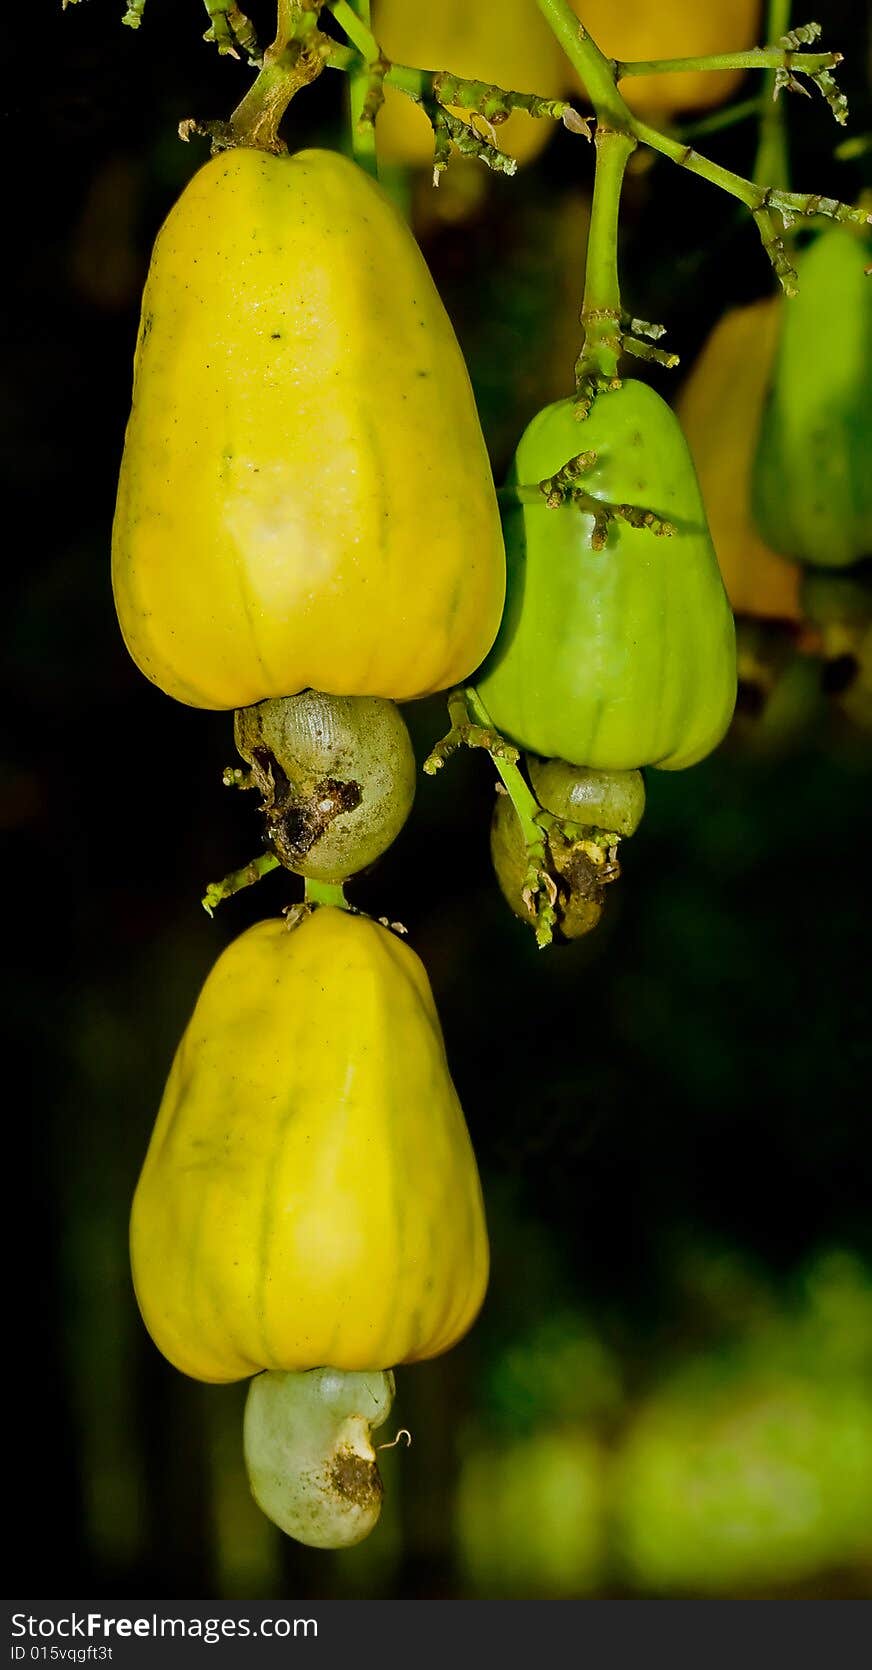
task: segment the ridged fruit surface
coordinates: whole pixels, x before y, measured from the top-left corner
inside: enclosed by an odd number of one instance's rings
[[[462,1337],[480,1308],[487,1280],[488,1251],[479,1180],[465,1122],[447,1067],[439,1022],[423,964],[397,936],[368,918],[321,906],[290,931],[283,919],[259,923],[226,948],[206,981],[172,1068],[132,1207],[131,1248],[134,1282],[143,1318],[157,1346],[181,1371],[205,1381],[233,1381],[266,1368],[370,1370],[438,1355]]]
[[[513,742],[537,755],[611,772],[651,765],[676,770],[702,759],[723,737],[732,715],[736,688],[734,624],[715,557],[690,453],[674,414],[649,387],[631,380],[596,399],[585,422],[577,422],[569,399],[543,408],[521,437],[509,482],[529,486],[555,474],[570,459],[590,449],[597,460],[583,477],[584,488],[596,499],[643,508],[674,524],[671,538],[612,520],[603,549],[592,548],[593,515],[574,502],[550,509],[545,500],[507,506],[504,519],[508,567],[508,597],[499,638],[476,683],[492,722]]]
[[[457,683],[483,658],[496,632],[504,594],[504,559],[492,478],[467,372],[453,329],[414,239],[398,211],[362,169],[336,153],[309,149],[288,158],[240,148],[215,157],[194,176],[158,235],[145,290],[113,534],[113,580],[119,620],[128,648],[142,671],[170,695],[197,707],[233,709],[310,687],[333,693],[411,698]]]

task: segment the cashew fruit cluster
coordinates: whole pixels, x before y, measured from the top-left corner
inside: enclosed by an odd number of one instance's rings
[[[534,417],[521,438],[509,475],[503,514],[508,571],[507,602],[498,638],[475,683],[490,723],[527,755],[527,773],[537,809],[525,827],[510,799],[498,795],[491,826],[491,856],[499,885],[515,914],[535,927],[540,945],[555,931],[564,939],[578,939],[599,924],[608,885],[619,877],[618,846],[639,824],[646,796],[640,768],[681,769],[705,757],[724,736],[733,713],[737,684],[734,622],[717,564],[692,460],[680,426],[666,404],[647,386],[630,379],[596,397],[584,421],[569,398],[549,405]],[[579,492],[553,489],[572,463],[582,463]]]
[[[285,918],[261,923],[228,946],[208,977],[177,1051],[132,1205],[130,1262],[142,1317],[158,1348],[181,1372],[215,1384],[252,1376],[243,1438],[252,1493],[287,1534],[321,1548],[351,1545],[379,1518],[381,1488],[371,1432],[387,1418],[394,1394],[393,1366],[445,1352],[470,1327],[486,1292],[488,1245],[478,1173],[424,966],[394,931],[340,907],[342,882],[373,862],[399,834],[414,801],[416,762],[397,702],[464,681],[491,647],[504,603],[505,563],[496,495],[466,368],[452,328],[412,235],[386,196],[355,164],[333,153],[306,150],[291,158],[240,148],[220,155],[196,174],[160,231],[146,284],[113,533],[113,585],[121,629],[135,663],[169,695],[192,706],[232,711],[241,767],[227,768],[225,782],[260,791],[270,854],[320,892]]]
[[[395,704],[476,680],[491,723],[524,754],[559,932],[577,938],[598,921],[621,838],[633,834],[645,805],[641,766],[679,769],[701,759],[724,735],[736,696],[734,631],[689,452],[674,415],[648,387],[630,380],[597,397],[583,427],[569,399],[537,415],[517,446],[503,524],[466,366],[449,320],[410,230],[382,190],[349,159],[317,149],[286,157],[241,147],[218,155],[195,175],[159,232],[146,285],[112,542],[113,587],[121,630],[134,662],[168,696],[197,708],[231,711],[241,767],[228,768],[224,781],[260,792],[269,856],[306,880],[306,903],[239,936],[214,964],[177,1050],[132,1205],[131,1258],[137,1301],[154,1343],[181,1372],[217,1385],[250,1377],[243,1446],[254,1497],[285,1532],[317,1547],[351,1546],[374,1525],[382,1497],[372,1433],[388,1417],[396,1367],[448,1351],[472,1325],[487,1289],[488,1243],[477,1168],[424,966],[394,930],[343,907],[342,884],[378,858],[402,830],[415,794],[410,736]],[[469,41],[469,58],[450,54],[457,72],[546,93],[560,90],[554,41],[534,11],[512,0],[495,23],[489,8],[423,7],[409,55],[442,57],[440,27]],[[505,799],[496,810],[492,846],[500,884],[518,915],[531,917],[530,830]],[[591,455],[582,491],[554,507],[535,488],[585,448]],[[382,0],[374,21],[397,56],[412,12]],[[512,117],[519,140],[535,148],[547,129]],[[379,133],[390,144],[390,103]]]

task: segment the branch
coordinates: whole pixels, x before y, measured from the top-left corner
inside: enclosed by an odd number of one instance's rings
[[[794,54],[783,45],[709,55],[650,60],[614,61],[617,81],[628,77],[664,73],[735,69],[768,69],[789,68],[798,73],[813,75],[824,69],[831,69],[843,62],[843,55],[838,52],[811,54]],[[820,26],[812,25],[818,32]]]
[[[301,88],[311,83],[322,71],[335,44],[317,28],[321,0],[278,0],[276,38],[264,52],[260,70],[253,84],[226,123],[188,120],[179,125],[180,138],[187,139],[195,132],[211,137],[213,151],[241,146],[263,149],[277,155],[286,149],[278,134],[279,125],[290,101]]]
[[[872,224],[872,217],[863,210],[819,194],[790,192],[757,184],[711,161],[689,145],[685,145],[634,118],[633,131],[639,140],[690,172],[708,180],[739,200],[749,209],[761,234],[761,239],[784,289],[789,296],[797,291],[796,275],[772,219],[773,212],[780,216],[785,229],[789,228],[796,218],[826,217],[841,223]]]
[[[252,66],[258,67],[262,60],[255,29],[251,21],[233,0],[204,0],[205,8],[210,19],[210,26],[203,38],[208,42],[216,42],[220,55],[227,55],[237,59],[242,51]]]
[[[821,195],[793,193],[762,186],[712,162],[689,145],[660,132],[635,116],[614,83],[617,66],[607,59],[571,9],[567,0],[537,0],[540,9],[582,80],[601,126],[620,130],[691,172],[709,180],[742,202],[754,216],[764,247],[788,296],[796,293],[797,278],[771,215],[780,214],[785,229],[798,217],[826,216],[840,222],[872,224],[872,218],[862,210]],[[761,49],[765,59],[763,67],[771,67],[770,58],[774,51],[777,68],[789,79],[797,47],[815,41],[820,33],[819,25],[811,24],[785,35],[778,49]],[[841,122],[848,107],[837,93],[828,69],[821,69],[813,77]],[[707,61],[699,59],[695,67],[706,67]],[[835,54],[817,56],[833,59]],[[778,85],[788,85],[787,78]]]
[[[614,386],[622,347],[621,317],[622,313],[617,263],[617,246],[620,199],[625,170],[636,143],[632,135],[599,125],[596,134],[596,163],[585,272],[585,281],[581,320],[584,330],[583,346],[575,367],[577,398],[586,412],[598,392]]]
[[[492,83],[457,75],[448,70],[428,70],[389,61],[367,23],[350,0],[328,0],[330,10],[353,45],[354,53],[336,46],[327,59],[330,67],[355,73],[361,58],[378,80],[379,93],[373,116],[381,102],[380,91],[385,84],[401,92],[423,108],[434,131],[434,184],[448,165],[453,147],[461,154],[478,158],[493,170],[511,175],[516,172],[516,160],[496,146],[496,130],[514,110],[522,110],[535,117],[562,121],[569,130],[591,138],[589,125],[568,101],[509,90]],[[484,133],[472,122],[456,115],[459,108],[483,119]]]
[[[555,509],[571,504],[594,519],[590,540],[591,548],[596,551],[602,550],[607,542],[609,526],[613,521],[621,521],[635,528],[645,529],[658,537],[670,537],[676,532],[673,524],[653,511],[644,507],[602,500],[589,493],[583,486],[583,478],[596,462],[597,454],[589,450],[571,459],[554,474],[534,485],[511,484],[498,489],[498,499],[502,504],[541,505],[544,498],[546,508]]]
[[[632,113],[616,85],[614,62],[602,52],[566,0],[536,0],[539,8],[581,79],[599,121],[605,126],[631,133]]]
[[[806,92],[805,88],[795,80],[791,72],[800,68],[795,48],[801,45],[811,43],[820,37],[821,29],[817,23],[811,23],[787,33],[782,39],[780,45],[786,49],[784,66],[776,66],[773,93],[774,99],[784,86],[790,90]],[[846,125],[848,114],[847,97],[839,90],[829,70],[833,66],[823,65],[817,72],[810,72],[810,77],[830,106],[836,121],[841,125]],[[842,61],[842,54],[832,54],[833,65]]]
[[[820,26],[813,24],[806,27],[815,34],[799,30],[783,37],[778,46],[751,49],[744,51],[706,56],[631,62],[615,61],[617,81],[633,76],[675,72],[756,69],[774,71],[774,93],[776,97],[783,87],[794,92],[807,93],[807,88],[796,78],[803,74],[815,85],[829,104],[838,123],[844,126],[848,113],[847,98],[839,90],[830,72],[844,61],[840,52],[809,54],[798,53],[790,43],[816,39],[820,33]]]
[[[448,696],[450,730],[434,747],[424,762],[423,769],[427,775],[435,775],[452,755],[462,747],[485,749],[495,760],[500,759],[514,765],[520,758],[519,749],[505,740],[489,721],[481,724],[471,719],[467,704],[467,693],[462,689],[457,689]]]
[[[324,905],[348,911],[352,910],[345,896],[343,883],[320,881],[306,876],[304,884],[304,901],[306,905],[313,906]]]
[[[368,64],[359,60],[349,74],[349,98],[352,153],[358,164],[374,177],[378,175],[376,145],[375,118],[384,101],[383,84],[388,62],[380,54]],[[352,0],[353,9],[365,26],[370,26],[370,0]]]
[[[354,48],[351,52],[316,27],[323,0],[278,0],[279,26],[275,42],[264,52],[259,76],[227,124],[186,122],[179,127],[183,139],[195,131],[210,134],[214,148],[243,144],[281,152],[277,129],[289,100],[327,66],[354,73],[363,57],[368,79],[357,125],[373,123],[385,81],[422,105],[434,125],[435,176],[447,165],[452,145],[501,171],[513,174],[515,163],[495,145],[495,129],[514,108],[560,121],[573,131],[590,137],[589,124],[568,102],[521,93],[439,71],[388,63],[369,27],[347,0],[326,0]],[[689,145],[648,125],[633,114],[616,85],[616,76],[686,68],[758,67],[774,73],[773,91],[804,90],[797,77],[804,74],[817,85],[841,124],[847,119],[847,105],[830,72],[842,60],[839,53],[807,53],[799,50],[820,38],[820,25],[812,23],[784,34],[779,45],[706,58],[617,63],[605,56],[565,0],[536,0],[540,10],[584,83],[600,127],[641,143],[726,191],[749,208],[780,282],[788,295],[796,292],[796,275],[772,216],[778,214],[785,229],[798,217],[826,216],[840,222],[872,225],[872,215],[823,195],[793,193],[755,183],[711,161]],[[257,63],[257,41],[251,22],[233,0],[203,0],[211,20],[209,35],[226,54],[242,49]],[[633,355],[669,364],[675,361],[627,336],[621,344]],[[449,100],[463,98],[465,108],[486,125],[486,132],[444,108]],[[139,28],[146,0],[128,0],[123,22]],[[64,9],[77,0],[61,0]],[[603,345],[609,332],[598,332]]]
[[[257,882],[263,876],[279,866],[280,861],[275,855],[268,853],[253,860],[248,864],[228,875],[220,881],[208,884],[206,892],[201,901],[203,908],[210,917],[214,915],[215,908],[222,902],[240,891]]]
[[[541,950],[551,943],[557,919],[555,908],[557,889],[549,869],[546,839],[546,826],[557,821],[543,812],[520,770],[518,750],[504,739],[495,728],[476,690],[469,687],[452,691],[448,702],[451,727],[448,733],[434,748],[424,763],[424,772],[433,776],[457,749],[463,746],[484,748],[491,756],[517,814],[527,851],[528,863],[522,890],[533,915],[536,940]]]

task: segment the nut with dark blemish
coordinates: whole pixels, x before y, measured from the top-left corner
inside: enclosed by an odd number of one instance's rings
[[[238,751],[251,768],[251,783],[261,794],[268,843],[283,865],[297,873],[322,881],[340,882],[374,862],[399,833],[411,809],[415,786],[415,763],[409,735],[397,706],[383,697],[339,697],[308,690],[291,697],[271,699],[236,712],[234,730]]]
[[[384,1490],[377,1463],[362,1456],[350,1447],[345,1446],[336,1452],[329,1470],[330,1486],[338,1496],[359,1507],[370,1509],[377,1501],[380,1505]]]
[[[544,894],[555,914],[558,937],[567,940],[581,937],[597,926],[604,908],[606,887],[621,876],[617,856],[620,840],[635,833],[645,808],[645,783],[638,770],[606,771],[526,754],[524,763],[540,810],[536,818],[542,830],[544,856],[527,847],[521,824],[509,798],[498,796],[491,825],[491,858],[502,892],[515,914],[534,926]]]
[[[353,1546],[371,1532],[381,1512],[383,1488],[371,1435],[389,1415],[396,1387],[391,1370],[354,1372],[320,1368],[301,1372],[269,1371],[255,1376],[250,1385],[244,1420],[245,1462],[253,1495],[264,1513],[288,1535],[312,1547],[333,1548]]]
[[[545,832],[547,869],[539,878],[556,912],[558,936],[565,940],[580,938],[596,927],[603,913],[606,886],[617,880],[621,870],[616,858],[619,837],[604,837],[597,831],[552,820]],[[514,913],[522,920],[535,924],[536,902],[530,887],[530,860],[521,826],[509,797],[497,796],[491,827],[491,857],[500,888]]]

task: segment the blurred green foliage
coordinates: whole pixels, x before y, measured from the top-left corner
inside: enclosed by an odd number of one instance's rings
[[[853,1570],[861,1585],[872,1563],[872,1274],[842,1251],[820,1254],[788,1294],[778,1294],[732,1254],[688,1244],[681,1258],[694,1269],[711,1340],[653,1360],[634,1396],[622,1395],[619,1363],[580,1315],[554,1316],[531,1337],[517,1339],[497,1361],[465,1454],[458,1495],[457,1527],[465,1574],[473,1592],[578,1595],[614,1585],[638,1593],[752,1593],[797,1582],[827,1570]],[[500,1429],[510,1413],[525,1436]]]

